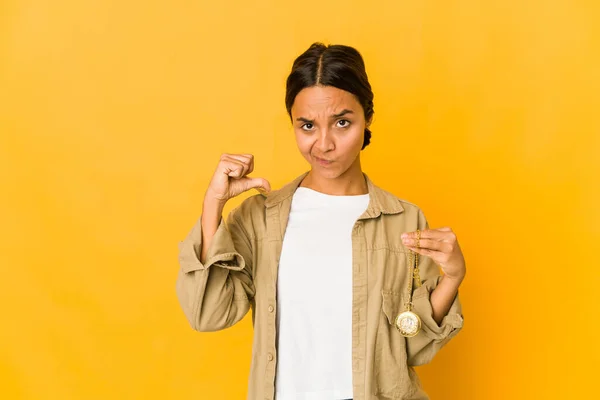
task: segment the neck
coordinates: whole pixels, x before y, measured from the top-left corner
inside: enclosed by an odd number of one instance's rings
[[[329,178],[322,175],[312,169],[299,185],[302,187],[306,187],[322,193],[333,195],[359,195],[368,193],[368,187],[360,165],[359,157],[356,162],[342,174],[334,178]]]

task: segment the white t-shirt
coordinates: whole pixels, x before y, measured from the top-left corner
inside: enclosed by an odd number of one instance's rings
[[[303,187],[298,187],[293,196],[289,218],[283,241],[278,273],[277,290],[278,357],[276,376],[276,400],[325,400],[348,399],[353,397],[352,376],[352,230],[357,219],[367,208],[370,195],[334,196]]]

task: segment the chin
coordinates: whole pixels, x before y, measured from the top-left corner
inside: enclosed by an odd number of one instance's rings
[[[318,165],[312,165],[311,164],[313,173],[327,179],[333,179],[337,178],[341,175],[342,175],[344,171],[340,171],[339,168],[323,167],[321,165],[317,164]]]

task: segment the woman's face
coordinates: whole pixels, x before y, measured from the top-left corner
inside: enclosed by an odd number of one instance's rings
[[[298,148],[304,157],[310,164],[313,171],[326,178],[337,178],[355,164],[360,165],[359,155],[364,141],[365,121],[363,108],[352,93],[330,86],[312,86],[304,89],[298,93],[291,109],[292,119]]]

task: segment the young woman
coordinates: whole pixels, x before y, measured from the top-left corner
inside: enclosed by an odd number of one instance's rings
[[[287,81],[286,106],[294,128],[298,149],[310,165],[310,169],[279,190],[272,191],[266,179],[250,177],[255,163],[251,154],[223,154],[205,195],[202,215],[180,247],[180,268],[176,291],[182,308],[193,329],[211,332],[229,327],[242,319],[251,307],[254,335],[248,399],[306,400],[375,399],[428,399],[413,368],[426,363],[462,328],[463,321],[458,289],[466,274],[465,262],[455,235],[449,227],[430,229],[420,208],[376,186],[362,170],[360,153],[371,141],[370,125],[373,114],[373,96],[361,54],[351,46],[314,44],[296,59]],[[245,200],[222,221],[222,209],[228,200],[254,187],[262,192]]]

